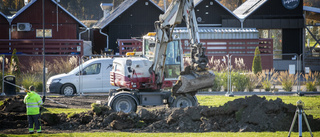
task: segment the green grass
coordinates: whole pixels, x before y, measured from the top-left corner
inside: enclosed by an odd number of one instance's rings
[[[274,100],[278,98],[281,98],[284,103],[291,104],[295,105],[298,100],[302,100],[305,104],[304,111],[305,109],[306,114],[310,114],[314,116],[314,118],[320,118],[320,96],[265,96],[267,100],[271,100],[270,99]],[[240,98],[244,98],[246,96],[225,97],[227,96],[210,96],[198,95],[197,98],[200,104],[200,105],[207,106],[211,106],[216,107],[221,106],[228,102],[229,101]]]
[[[78,113],[85,112],[90,110],[92,109],[78,108],[45,108],[48,110],[43,112],[46,113],[52,113],[56,114],[63,113],[69,114],[67,113]]]
[[[191,137],[195,136],[200,137],[210,137],[214,136],[221,137],[279,137],[283,137],[288,135],[288,132],[280,131],[282,132],[240,132],[242,133],[236,132],[215,132],[195,133],[141,133],[121,132],[96,132],[92,133],[84,132],[78,133],[80,132],[73,133],[69,133],[49,134],[35,134],[31,136],[38,137],[36,136],[55,137],[96,137],[100,136],[121,137],[152,137],[164,137],[162,136],[169,137]],[[8,135],[7,136],[12,137],[16,137],[27,136],[25,135]],[[310,136],[310,132],[303,132],[302,136]],[[320,132],[313,132],[313,136],[318,137],[316,136],[320,136]],[[290,134],[293,136],[291,137],[298,136],[298,132],[294,132]]]

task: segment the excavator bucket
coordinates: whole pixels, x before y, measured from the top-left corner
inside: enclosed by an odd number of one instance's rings
[[[187,93],[195,95],[198,90],[199,90],[212,87],[214,83],[214,80],[215,76],[213,72],[209,71],[200,71],[202,72],[189,71],[189,72],[182,74],[179,77],[179,79],[173,87],[172,90],[173,95],[183,94]]]

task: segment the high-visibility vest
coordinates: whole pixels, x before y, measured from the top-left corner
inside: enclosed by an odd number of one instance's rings
[[[40,95],[39,95],[33,91],[29,92],[28,92],[24,99],[24,103],[26,104],[27,114],[28,115],[35,115],[40,114],[40,108],[43,103],[42,99],[41,99]]]

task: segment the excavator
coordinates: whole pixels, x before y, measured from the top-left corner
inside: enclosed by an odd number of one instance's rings
[[[213,86],[214,78],[215,76],[213,72],[209,71],[207,67],[208,59],[205,53],[205,49],[201,44],[198,32],[198,27],[194,10],[194,5],[193,0],[173,0],[164,14],[159,15],[159,20],[155,22],[155,33],[149,33],[143,37],[143,55],[140,57],[134,57],[114,58],[112,69],[110,72],[110,81],[111,85],[119,87],[118,89],[109,90],[108,104],[107,105],[117,112],[122,111],[126,113],[137,111],[137,106],[149,106],[168,105],[171,107],[186,107],[197,106],[198,102],[195,95],[199,90],[211,87]],[[181,43],[178,38],[173,37],[172,34],[175,26],[182,23],[183,19],[189,32],[190,39],[189,39],[191,63],[188,66],[184,67],[183,62],[183,53]],[[171,87],[171,91],[164,90],[165,87]]]

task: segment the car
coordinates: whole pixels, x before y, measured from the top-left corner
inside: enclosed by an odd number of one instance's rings
[[[110,85],[110,72],[112,69],[113,59],[111,58],[99,58],[95,59],[92,59],[85,62],[71,71],[67,73],[61,74],[56,75],[49,78],[46,84],[47,86],[47,92],[50,93],[56,93],[64,95],[70,95],[82,93],[90,93],[105,92],[109,92],[110,89],[114,89],[118,88]]]

